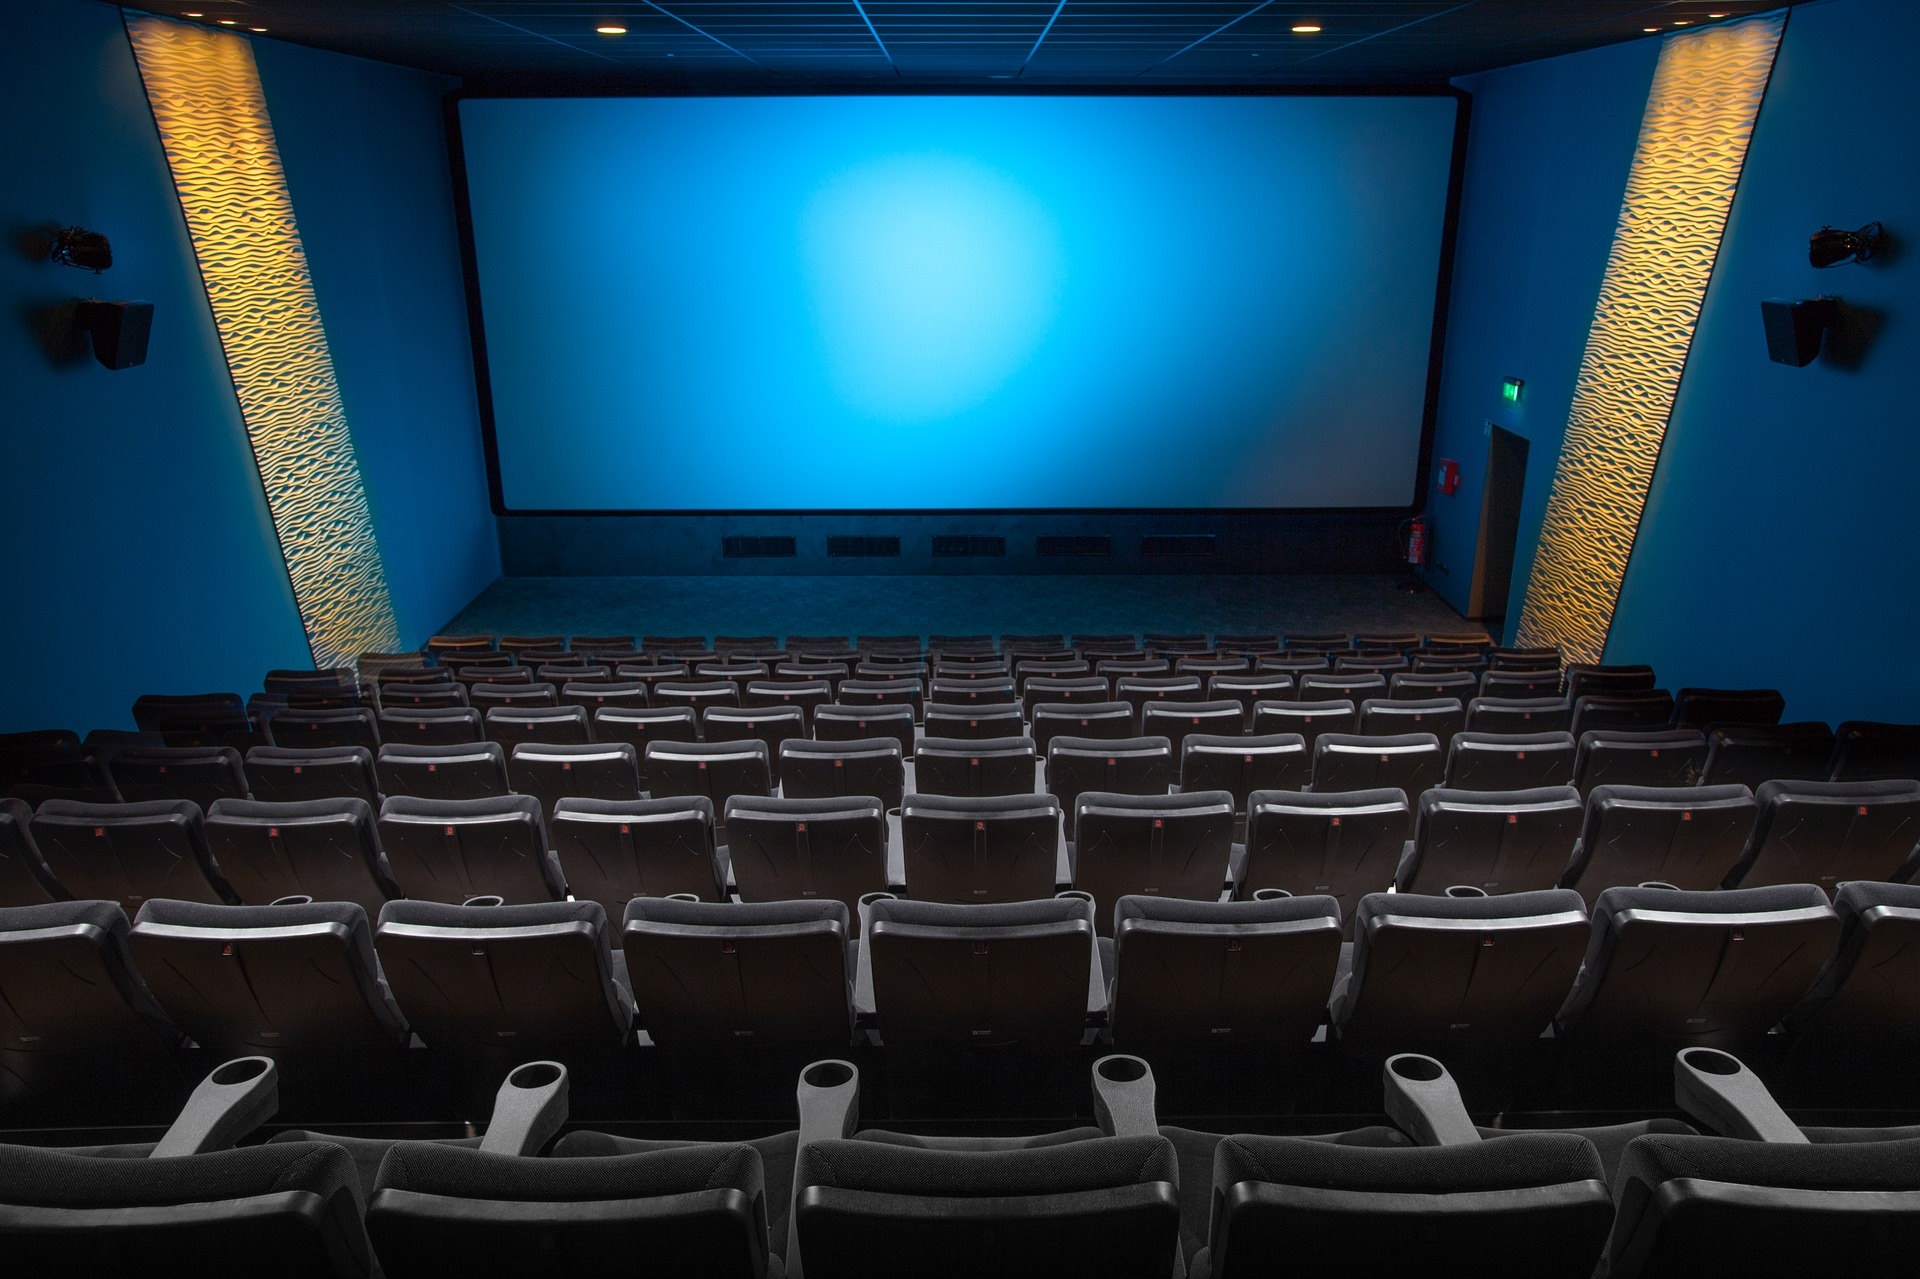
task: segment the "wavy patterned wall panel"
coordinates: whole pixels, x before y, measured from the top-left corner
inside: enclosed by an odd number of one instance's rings
[[[328,346],[250,43],[244,37],[130,12],[126,23],[186,220],[316,666],[352,665],[362,651],[398,648],[396,620]]]
[[[1784,12],[1668,37],[1661,49],[1610,255],[1572,400],[1570,416],[1517,633],[1519,645],[1559,645],[1570,662],[1599,662],[1695,329],[1785,21]]]

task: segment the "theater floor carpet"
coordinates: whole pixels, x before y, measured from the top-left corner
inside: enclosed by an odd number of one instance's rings
[[[1480,632],[1431,591],[1408,592],[1394,576],[1338,575],[1163,575],[552,577],[502,577],[441,628],[444,633],[728,635],[855,634],[1241,633]]]

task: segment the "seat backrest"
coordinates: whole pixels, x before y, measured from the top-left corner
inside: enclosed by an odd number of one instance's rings
[[[1107,700],[1104,691],[1100,697],[1066,702],[1042,701],[1031,704],[1028,713],[1030,733],[1035,742],[1037,752],[1045,757],[1056,737],[1095,738],[1105,740],[1125,739],[1134,736],[1135,715],[1132,706],[1127,702]]]
[[[0,1145],[0,1250],[14,1274],[73,1273],[78,1256],[92,1259],[82,1267],[100,1273],[188,1274],[223,1279],[268,1273],[293,1279],[363,1279],[372,1269],[353,1160],[343,1148],[326,1142],[291,1142],[220,1150],[174,1158],[106,1158],[65,1150]]]
[[[1232,793],[1217,790],[1149,796],[1093,791],[1082,792],[1076,799],[1074,885],[1094,897],[1100,933],[1108,934],[1114,906],[1122,896],[1135,895],[1217,901],[1227,884],[1235,811]]]
[[[1920,724],[1902,724],[1867,721],[1844,721],[1836,729],[1836,742],[1828,776],[1835,781],[1906,779],[1920,778]]]
[[[1751,1141],[1705,1135],[1655,1134],[1635,1138],[1626,1145],[1615,1179],[1617,1206],[1604,1273],[1615,1279],[1714,1273],[1846,1276],[1856,1279],[1903,1272],[1920,1246],[1920,1138],[1832,1145]]]
[[[1026,736],[1025,718],[1018,703],[992,703],[965,705],[930,702],[925,709],[923,724],[926,737],[980,741],[997,738]]]
[[[1591,1274],[1605,1242],[1614,1211],[1600,1158],[1592,1143],[1576,1133],[1536,1132],[1459,1145],[1380,1148],[1298,1138],[1239,1135],[1224,1138],[1215,1153],[1209,1259],[1214,1279],[1243,1279],[1272,1273],[1273,1258],[1285,1256],[1290,1272],[1305,1274],[1420,1274],[1429,1269],[1435,1256],[1457,1258],[1477,1276],[1583,1278]]]
[[[707,706],[701,712],[702,739],[712,743],[758,741],[766,745],[770,769],[776,782],[779,776],[780,747],[785,741],[807,737],[807,718],[804,709],[798,706],[764,707]]]
[[[378,714],[379,728],[384,742],[423,745],[474,743],[484,741],[483,720],[480,712],[464,705],[385,706]]]
[[[1225,790],[1234,795],[1236,810],[1244,822],[1251,794],[1261,790],[1296,790],[1305,788],[1311,776],[1311,759],[1303,738],[1294,732],[1256,736],[1193,734],[1186,737],[1182,745],[1179,788],[1184,791]]]
[[[170,898],[213,903],[237,900],[206,845],[201,809],[190,800],[161,800],[104,805],[52,799],[42,804],[30,823],[30,831],[51,875],[70,898],[115,900],[126,911],[135,911],[149,898]]]
[[[24,801],[13,798],[0,799],[0,908],[45,904],[56,899],[58,885],[46,865],[30,831],[32,810]]]
[[[483,712],[506,707],[515,707],[529,709],[558,707],[558,690],[553,684],[546,682],[533,682],[526,668],[512,668],[522,676],[512,681],[490,679],[472,683],[469,687],[469,704]]]
[[[375,750],[380,743],[376,712],[366,706],[332,709],[300,709],[291,706],[275,713],[265,726],[272,745],[284,747],[323,747],[360,746]]]
[[[369,1050],[397,1050],[406,1043],[407,1027],[381,981],[367,913],[352,902],[315,902],[288,905],[220,906],[161,900],[144,904],[129,934],[128,945],[159,1005],[197,1044],[223,1058],[251,1054],[331,1059],[344,1063]]]
[[[1320,735],[1330,733],[1355,733],[1359,727],[1359,712],[1355,701],[1303,698],[1296,700],[1257,701],[1253,708],[1251,727],[1254,734],[1296,733],[1301,735],[1310,755]]]
[[[612,919],[633,897],[692,894],[704,901],[722,900],[725,874],[716,857],[712,802],[702,796],[676,798],[613,800],[573,797],[559,799],[547,829],[571,894],[578,900],[599,901]]]
[[[833,685],[825,678],[808,679],[781,676],[776,678],[746,681],[742,696],[742,707],[760,707],[796,706],[802,710],[807,727],[810,732],[813,713],[820,706],[833,701]]]
[[[1653,667],[1646,665],[1576,663],[1567,665],[1564,670],[1565,692],[1570,701],[1589,693],[1628,693],[1654,689],[1658,683]]]
[[[487,738],[508,750],[520,743],[564,744],[585,743],[591,740],[588,712],[581,706],[536,706],[515,705],[490,707],[484,713],[483,730]]]
[[[640,793],[637,753],[631,743],[520,743],[513,745],[507,768],[510,782],[515,792],[538,798],[545,813],[551,814],[557,801],[568,797],[614,800],[637,799]]]
[[[885,808],[877,798],[866,796],[814,799],[790,799],[740,794],[726,801],[725,818],[729,856],[740,899],[752,902],[831,900],[855,911],[862,895],[887,889],[888,832]]]
[[[1705,728],[1718,724],[1778,725],[1784,710],[1784,696],[1776,689],[1744,689],[1740,690],[1686,687],[1676,691],[1673,715],[1673,724]]]
[[[889,736],[900,743],[903,758],[910,758],[914,749],[916,706],[904,703],[881,705],[854,705],[831,703],[817,708],[814,715],[814,738],[820,741],[854,741]]]
[[[239,695],[234,693],[180,694],[148,694],[136,699],[131,708],[136,727],[143,731],[160,733],[168,745],[184,747],[229,746],[241,751],[262,741]]]
[[[1577,736],[1589,731],[1620,731],[1655,730],[1669,726],[1673,710],[1673,697],[1665,690],[1647,690],[1635,692],[1599,693],[1587,692],[1569,700],[1574,709],[1570,729]]]
[[[1666,786],[1689,786],[1697,784],[1706,761],[1706,738],[1696,729],[1670,730],[1597,730],[1576,734],[1577,744],[1573,784],[1584,793],[1602,785]]]
[[[1313,786],[1316,791],[1345,791],[1397,787],[1413,797],[1439,784],[1444,772],[1445,754],[1435,733],[1410,733],[1376,737],[1358,734],[1324,733],[1315,740]]]
[[[1595,788],[1588,794],[1580,841],[1562,882],[1581,891],[1590,902],[1606,889],[1661,882],[1692,891],[1719,887],[1748,844],[1760,808],[1745,786],[1648,787],[1608,785]]]
[[[1518,790],[1484,791],[1435,788],[1424,793],[1418,803],[1415,840],[1395,879],[1399,892],[1440,893],[1461,884],[1495,895],[1557,886],[1577,842],[1585,812],[1580,795],[1571,785]]]
[[[1504,733],[1500,732],[1461,732],[1449,744],[1443,785],[1450,788],[1476,790],[1519,790],[1571,784],[1576,753],[1576,740],[1567,732]]]
[[[246,798],[250,793],[239,750],[231,746],[183,746],[151,747],[129,746],[113,754],[106,763],[107,773],[121,798],[130,802],[162,800],[189,800],[204,809],[219,798]]]
[[[1761,810],[1746,852],[1728,874],[1727,885],[1756,886],[1785,883],[1814,883],[1831,893],[1839,883],[1851,880],[1906,881],[1920,868],[1920,780],[1866,782],[1766,782],[1755,794]]]
[[[850,979],[847,958],[852,915],[839,901],[692,902],[642,896],[625,907],[622,941],[640,1026],[661,1049],[727,1049],[806,1046],[827,1052],[844,1052],[851,1034]]]
[[[587,1055],[617,1050],[628,1041],[632,1018],[631,999],[615,978],[606,915],[597,901],[559,901],[524,905],[470,906],[407,899],[386,904],[375,931],[375,945],[395,1001],[428,1048],[457,1053],[479,1049],[511,1050],[520,1061],[530,1056],[552,1056],[565,1061],[569,1052]]]
[[[1862,1084],[1879,1084],[1870,1099],[1903,1097],[1910,1088],[1912,1054],[1920,1048],[1920,885],[1855,882],[1842,885],[1833,902],[1841,923],[1838,941],[1807,996],[1786,1018],[1795,1057],[1818,1092],[1815,1099],[1819,1104],[1850,1105],[1858,1101]]]
[[[1506,734],[1527,734],[1568,731],[1572,722],[1572,706],[1563,698],[1554,696],[1536,697],[1505,697],[1484,695],[1470,699],[1467,704],[1466,730],[1471,732]]]
[[[862,795],[874,795],[889,809],[899,808],[904,792],[905,764],[899,741],[890,736],[859,740],[837,741],[789,740],[781,744],[781,793],[789,798],[823,798]]]
[[[646,746],[654,741],[691,742],[698,740],[697,711],[684,706],[623,707],[603,707],[593,712],[591,722],[594,739],[601,742],[625,742],[634,746],[643,790],[650,789],[651,780],[646,759]]]
[[[1563,1002],[1578,970],[1589,935],[1587,911],[1578,894],[1553,889],[1488,897],[1455,897],[1402,893],[1369,895],[1361,900],[1355,918],[1352,970],[1345,990],[1334,999],[1331,1021],[1345,1046],[1367,1052],[1418,1052],[1441,1058],[1458,1072],[1497,1070],[1539,1037]]]
[[[372,919],[387,899],[401,895],[377,835],[372,807],[362,799],[348,797],[289,802],[221,800],[207,814],[204,827],[207,845],[241,903],[264,906],[284,897],[303,895],[320,902],[354,902]]]
[[[1465,707],[1460,698],[1448,696],[1403,698],[1368,698],[1361,703],[1360,733],[1367,735],[1381,736],[1412,732],[1429,732],[1439,738],[1443,749],[1465,726]]]
[[[1165,1279],[1177,1273],[1179,1242],[1178,1162],[1171,1144],[1161,1136],[1098,1137],[1036,1148],[984,1151],[924,1149],[878,1141],[826,1140],[803,1145],[795,1171],[797,1236],[808,1274],[861,1279],[900,1274],[901,1258],[912,1258],[911,1270],[931,1279],[1013,1273],[1102,1275],[1120,1279]]]
[[[603,707],[644,707],[650,704],[647,687],[642,681],[624,680],[617,681],[610,678],[600,681],[569,680],[560,684],[558,695],[561,706],[578,706],[587,710],[590,720],[593,713]]]
[[[1481,675],[1480,692],[1481,697],[1511,699],[1533,699],[1559,697],[1563,686],[1563,679],[1558,666],[1539,668],[1515,669],[1490,668]]]
[[[1033,740],[1023,735],[977,740],[925,736],[916,745],[914,755],[915,788],[919,793],[961,796],[1013,795],[1034,793],[1036,781],[1036,750]]]
[[[419,745],[390,742],[381,747],[374,762],[381,793],[387,797],[406,796],[444,800],[475,799],[509,794],[505,751],[497,742],[487,741]]]
[[[1181,757],[1184,741],[1188,736],[1198,734],[1238,734],[1244,730],[1247,710],[1238,700],[1220,700],[1144,703],[1140,713],[1141,734],[1149,736],[1162,736],[1168,739],[1176,761]]]
[[[1114,911],[1114,968],[1110,975],[1109,1020],[1115,1045],[1122,1052],[1215,1045],[1259,1044],[1270,1051],[1302,1052],[1322,1019],[1338,964],[1342,933],[1337,902],[1324,895],[1241,902],[1196,901],[1127,895],[1119,898]]]
[[[1061,802],[1069,839],[1072,835],[1076,801],[1083,790],[1163,796],[1177,781],[1177,767],[1169,740],[1163,737],[1133,737],[1113,739],[1055,736],[1046,749],[1045,789]]]
[[[1405,791],[1388,788],[1338,793],[1262,790],[1249,797],[1245,863],[1235,888],[1235,897],[1245,899],[1262,889],[1279,889],[1296,895],[1323,894],[1336,899],[1347,936],[1362,896],[1390,888],[1406,842],[1414,837],[1414,815]]]
[[[248,750],[245,761],[252,798],[265,802],[296,802],[304,800],[353,797],[375,804],[379,797],[373,752],[364,746],[318,747],[289,747],[263,746]]]
[[[519,794],[472,800],[438,800],[392,795],[382,805],[377,825],[395,880],[408,897],[433,902],[458,903],[480,896],[498,896],[508,903],[548,902],[565,898],[565,883],[548,842],[542,807],[537,799]]]
[[[1770,780],[1826,780],[1836,739],[1833,730],[1821,721],[1773,725],[1721,724],[1708,731],[1708,751],[1702,779],[1705,784],[1742,784],[1754,789]]]
[[[862,948],[864,969],[881,1038],[889,1045],[991,1048],[1018,1045],[1041,1051],[1060,1051],[1081,1043],[1091,1004],[1105,1005],[1095,957],[1093,905],[1082,898],[1066,897],[1008,904],[962,905],[889,899],[871,903]]]
[[[916,794],[905,797],[901,808],[902,852],[907,895],[915,900],[956,903],[1000,903],[1037,900],[1055,892],[1063,815],[1059,802],[1051,795],[1031,793],[1005,796],[961,797]]]
[[[646,770],[649,791],[655,798],[702,795],[714,803],[718,823],[723,828],[726,805],[735,796],[770,796],[773,790],[769,753],[764,742],[751,739],[731,742],[650,742],[646,748]]]
[[[1819,888],[1804,884],[1707,892],[1615,887],[1600,894],[1592,909],[1593,927],[1579,979],[1555,1020],[1562,1036],[1613,1061],[1628,1055],[1659,1066],[1681,1047],[1703,1046],[1746,1056],[1812,985],[1839,934],[1839,919]]]

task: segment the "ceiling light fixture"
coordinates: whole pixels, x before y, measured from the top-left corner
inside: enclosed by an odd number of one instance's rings
[[[626,35],[628,31],[627,27],[615,25],[602,25],[595,28],[598,34],[613,36]]]
[[[1323,30],[1322,26],[1315,24],[1299,24],[1291,27],[1291,31],[1296,34],[1318,34]]]
[[[266,33],[268,29],[263,27],[253,27],[248,30],[254,33]]]
[[[228,25],[230,26],[237,25],[237,20],[227,19],[218,20],[220,25]]]

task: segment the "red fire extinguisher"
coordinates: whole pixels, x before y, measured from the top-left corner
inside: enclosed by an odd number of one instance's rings
[[[1425,516],[1417,516],[1410,521],[1406,550],[1406,559],[1409,564],[1416,567],[1423,566],[1426,560],[1428,545],[1428,525]]]

